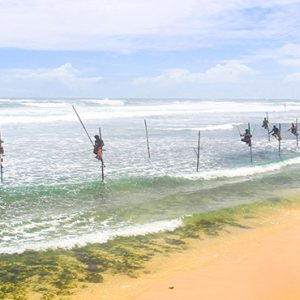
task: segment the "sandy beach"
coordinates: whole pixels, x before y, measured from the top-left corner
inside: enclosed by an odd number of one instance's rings
[[[293,300],[300,299],[300,286],[299,282],[300,266],[300,209],[283,209],[268,216],[262,216],[257,219],[247,221],[250,230],[231,228],[215,238],[207,238],[197,241],[192,241],[188,250],[172,254],[166,257],[156,257],[148,264],[144,273],[136,279],[128,278],[124,276],[116,276],[106,279],[102,285],[94,285],[74,295],[74,299],[124,299],[122,300],[183,299],[196,300],[200,299],[263,300]]]

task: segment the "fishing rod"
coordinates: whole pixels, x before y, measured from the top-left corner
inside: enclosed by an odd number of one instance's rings
[[[241,132],[238,125],[236,127],[238,130],[240,136],[241,136]]]
[[[255,125],[253,130],[252,131],[252,136],[253,136],[256,129],[257,125]]]
[[[95,146],[90,136],[87,131],[85,126],[80,117],[77,111],[74,106],[73,104],[72,107],[78,118],[83,128],[91,143],[94,148]],[[104,180],[104,164],[102,154],[101,152],[101,163],[102,179],[102,183]],[[101,132],[101,128],[99,128],[99,137],[100,139],[102,135]]]
[[[94,148],[94,144],[90,136],[87,131],[85,126],[82,121],[77,111],[74,106],[73,104],[72,107],[78,118],[84,130],[90,141]]]

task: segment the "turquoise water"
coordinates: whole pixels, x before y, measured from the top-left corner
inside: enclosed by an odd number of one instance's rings
[[[4,160],[4,183],[0,188],[0,253],[22,252],[27,249],[41,249],[61,247],[72,247],[92,242],[104,242],[116,236],[141,234],[174,228],[180,225],[183,216],[275,196],[277,190],[297,187],[300,178],[299,171],[300,158],[295,139],[287,130],[291,122],[300,115],[300,102],[275,101],[229,100],[216,101],[165,99],[160,100],[124,99],[75,99],[71,100],[23,99],[0,99],[0,125],[6,153]],[[92,138],[101,126],[105,147],[105,182],[101,184],[101,168],[92,151],[92,147],[71,106],[75,105]],[[281,157],[278,154],[278,143],[274,138],[268,143],[266,131],[259,125],[268,110],[271,124],[281,122],[283,136]],[[253,132],[253,166],[250,162],[249,147],[240,141],[239,130],[244,131],[250,121]],[[200,167],[197,174],[195,149],[197,145],[198,130],[201,130],[201,144]],[[148,158],[143,119],[147,119],[150,143],[151,159]]]

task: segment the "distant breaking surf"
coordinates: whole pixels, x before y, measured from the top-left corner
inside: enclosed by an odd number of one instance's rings
[[[191,131],[204,131],[223,130],[230,130],[234,128],[234,126],[238,126],[243,124],[241,123],[229,123],[225,124],[220,124],[210,125],[199,127],[174,127],[164,128],[160,128],[161,130],[172,131],[186,131],[184,130]]]

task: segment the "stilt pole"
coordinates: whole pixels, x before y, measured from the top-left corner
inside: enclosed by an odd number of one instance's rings
[[[299,142],[299,138],[298,127],[298,122],[296,117],[296,137],[297,149],[299,145],[298,146]]]
[[[281,131],[281,124],[279,124],[279,134],[278,138],[279,146],[278,150],[279,152],[279,156],[281,156],[281,138],[282,140]]]
[[[197,172],[199,172],[199,166],[200,152],[200,142],[201,134],[199,130],[198,135],[198,141],[197,156]]]
[[[148,155],[149,160],[150,158],[150,154],[149,139],[148,132],[147,123],[145,119],[144,121],[145,128],[146,134],[147,145]]]
[[[268,112],[266,112],[266,118],[268,122],[268,128],[267,126],[268,136],[268,142],[270,142],[270,136],[269,123],[269,119]]]
[[[250,150],[249,148],[250,152],[250,158],[251,164],[253,164],[253,160],[252,147],[252,138],[250,137],[250,146],[249,144],[250,148],[249,146]],[[250,135],[251,135],[251,130],[250,123],[248,123],[248,130]]]
[[[104,182],[104,168],[103,153],[103,149],[102,151],[102,155],[101,166],[102,178],[102,182]],[[99,128],[99,136],[102,141],[102,139],[101,128]]]

